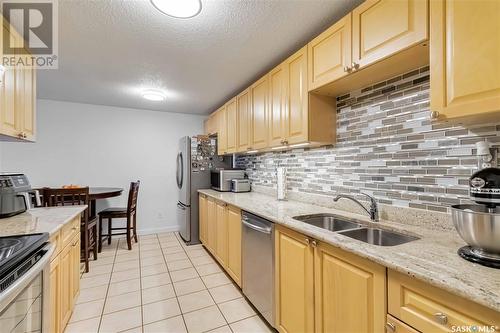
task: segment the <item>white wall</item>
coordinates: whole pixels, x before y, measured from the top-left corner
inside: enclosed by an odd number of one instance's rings
[[[175,162],[179,137],[202,133],[202,126],[204,117],[200,116],[132,109],[44,100],[37,100],[37,143],[2,143],[0,149],[1,171],[6,172],[22,172],[27,174],[33,187],[52,186],[60,186],[65,184],[122,187],[126,190],[120,198],[98,201],[98,209],[108,205],[126,206],[128,189],[130,182],[139,179],[141,183],[138,206],[138,229],[143,233],[171,230],[177,230],[176,214],[177,190],[175,179]]]

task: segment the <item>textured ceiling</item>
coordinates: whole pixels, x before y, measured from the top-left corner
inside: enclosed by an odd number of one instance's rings
[[[38,85],[40,98],[86,103],[186,113],[207,114],[244,88],[284,58],[359,4],[361,0],[203,0],[203,9],[199,16],[189,19],[176,19],[162,14],[155,9],[148,0],[93,0],[59,0],[59,70],[39,70]],[[160,88],[167,91],[168,99],[163,102],[152,102],[142,99],[140,92],[142,88]]]

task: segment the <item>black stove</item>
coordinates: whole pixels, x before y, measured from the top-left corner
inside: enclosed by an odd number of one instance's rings
[[[33,263],[40,259],[33,255],[48,241],[49,235],[48,233],[37,233],[39,234],[20,235],[0,237],[0,291],[6,288],[11,282],[11,278],[16,278],[24,273],[24,267],[18,267],[18,266],[27,262],[27,261]],[[13,271],[16,271],[18,276],[11,276]],[[26,270],[30,268],[33,265],[27,265]],[[34,256],[32,260],[30,260],[30,256]]]

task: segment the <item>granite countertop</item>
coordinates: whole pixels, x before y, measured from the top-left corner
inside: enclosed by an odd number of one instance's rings
[[[3,219],[0,219],[0,236],[7,236],[25,234],[48,232],[50,236],[59,230],[62,226],[70,221],[87,208],[84,204],[80,206],[50,207],[32,209],[24,213],[11,217]]]
[[[457,255],[457,249],[466,244],[455,231],[443,231],[431,230],[423,226],[408,225],[383,220],[375,223],[371,222],[367,216],[360,215],[297,201],[278,201],[274,197],[264,194],[255,192],[243,193],[219,192],[212,190],[199,190],[199,192],[242,209],[320,240],[378,263],[396,271],[409,275],[435,286],[500,312],[500,270],[486,267],[466,261]],[[292,219],[293,216],[317,213],[331,213],[363,221],[372,225],[421,237],[418,240],[392,247],[383,247],[369,244]]]

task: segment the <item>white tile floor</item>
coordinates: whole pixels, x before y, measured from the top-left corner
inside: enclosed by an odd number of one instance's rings
[[[170,233],[141,236],[138,243],[128,252],[125,239],[114,240],[111,245],[104,247],[96,262],[91,262],[90,272],[82,275],[80,295],[65,333],[130,332],[148,333],[153,332],[187,332],[192,333],[211,332],[258,333],[271,331],[243,297],[240,291],[226,275],[215,261],[201,245],[186,247],[177,234]]]

